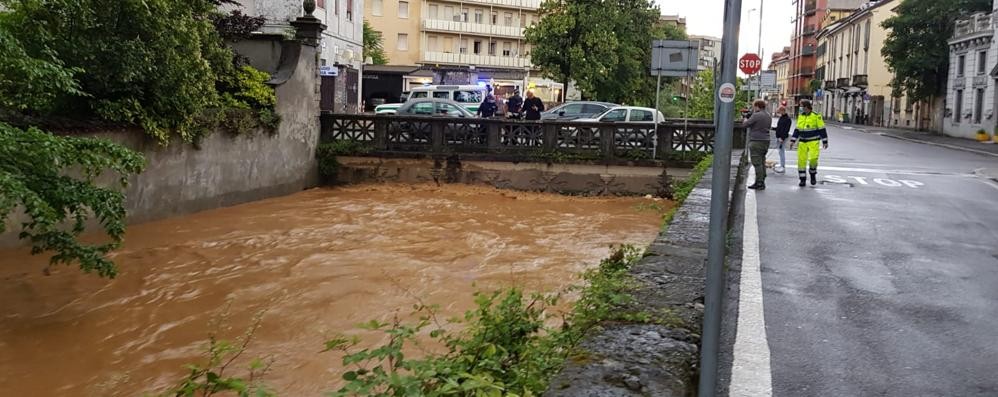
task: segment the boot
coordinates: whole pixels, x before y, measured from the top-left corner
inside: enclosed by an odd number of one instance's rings
[[[812,170],[810,173],[810,182],[812,186],[816,185],[817,183],[817,179],[816,174],[817,176],[817,172],[816,170]]]
[[[800,181],[799,186],[801,187],[805,187],[807,183],[807,178],[805,177],[800,177]]]
[[[766,187],[764,182],[756,182],[756,183],[748,187],[748,189],[759,190],[765,190]]]

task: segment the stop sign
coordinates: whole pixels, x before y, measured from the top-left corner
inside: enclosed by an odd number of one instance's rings
[[[742,56],[739,60],[739,67],[742,72],[748,75],[751,75],[757,73],[761,70],[762,64],[762,60],[757,54],[749,53]]]

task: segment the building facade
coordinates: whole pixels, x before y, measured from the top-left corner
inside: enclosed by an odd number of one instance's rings
[[[425,84],[475,84],[492,86],[500,96],[507,95],[516,90],[531,90],[545,101],[557,101],[562,97],[562,84],[542,78],[534,69],[529,57],[530,47],[526,42],[524,34],[526,28],[538,20],[537,12],[541,0],[475,0],[463,1],[441,0],[366,0],[367,19],[373,29],[382,33],[384,49],[391,65],[410,65],[419,67],[417,71],[403,77],[405,91]]]
[[[688,38],[691,41],[699,41],[699,51],[698,70],[713,70],[716,59],[719,63],[720,57],[721,43],[721,39],[713,36],[697,35],[689,35]]]
[[[995,131],[996,95],[996,78],[998,78],[998,46],[994,41],[995,27],[995,12],[989,14],[979,13],[957,21],[953,38],[949,41],[950,53],[950,62],[943,125],[943,132],[948,135],[966,138],[974,138],[978,130],[983,130],[992,135]]]
[[[784,47],[783,51],[772,54],[769,70],[776,72],[777,80],[777,91],[773,96],[769,98],[770,102],[775,106],[776,104],[783,105],[784,101],[788,101],[788,86],[790,66],[790,47]]]
[[[817,34],[822,28],[822,24],[830,22],[838,18],[838,14],[844,10],[852,10],[858,8],[866,0],[792,0],[795,7],[794,27],[791,39],[790,74],[788,81],[788,94],[795,102],[804,99],[813,99],[816,92],[813,82],[817,76],[817,55],[818,49]]]
[[[360,106],[362,85],[360,77],[363,64],[363,29],[362,25],[365,0],[316,0],[316,9],[312,14],[326,26],[320,45],[319,64],[333,68],[336,76],[323,76],[322,81],[323,109],[341,112],[357,112]],[[241,9],[245,15],[264,16],[267,22],[261,29],[264,34],[284,34],[290,26],[290,21],[304,15],[302,0],[240,0],[240,5],[227,7]]]

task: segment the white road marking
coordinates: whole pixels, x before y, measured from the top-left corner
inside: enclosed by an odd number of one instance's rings
[[[890,169],[862,168],[842,167],[819,165],[819,172],[824,171],[852,172],[863,173],[888,174],[924,176],[955,176],[975,178],[979,177],[971,173],[967,173],[963,174],[959,173],[947,173],[932,171],[906,170]],[[789,163],[785,166],[789,169],[797,168],[795,163]]]
[[[756,192],[750,191],[746,193],[743,239],[743,254],[740,277],[737,331],[734,347],[731,384],[729,390],[729,397],[765,397],[772,396],[772,379],[770,359],[770,350],[766,334],[761,276],[761,263],[759,247],[759,235],[757,215]]]
[[[928,145],[963,151],[994,157],[998,157],[998,154],[986,151],[955,145],[951,145],[949,144],[932,142],[918,139],[909,138],[889,133],[880,132],[878,135],[895,139]]]

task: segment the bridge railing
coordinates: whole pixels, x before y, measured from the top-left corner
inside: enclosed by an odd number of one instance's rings
[[[321,138],[322,142],[345,141],[365,144],[376,154],[394,153],[399,154],[488,154],[494,157],[513,157],[518,159],[542,156],[553,156],[565,159],[601,161],[680,160],[696,159],[713,151],[715,128],[709,120],[691,120],[687,125],[677,120],[669,120],[659,124],[657,132],[654,124],[640,123],[591,123],[548,121],[541,122],[498,119],[474,119],[413,116],[342,114],[324,112],[321,116]],[[734,133],[735,147],[744,147],[744,129],[738,126]]]

